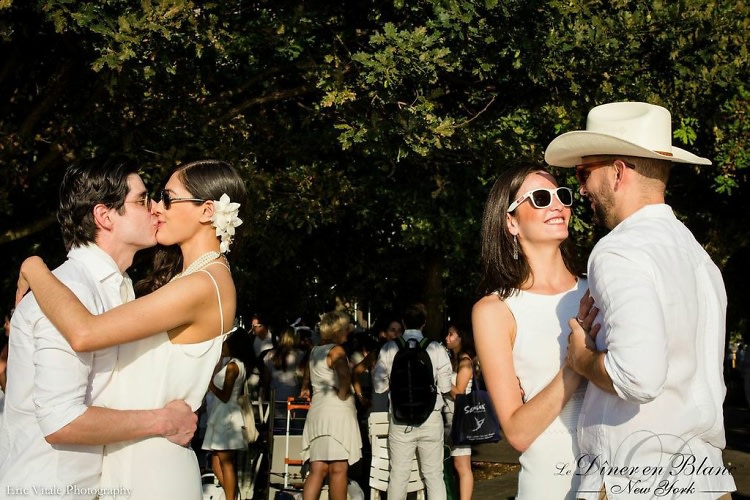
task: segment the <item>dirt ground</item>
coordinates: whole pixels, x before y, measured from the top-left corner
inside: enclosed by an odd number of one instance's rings
[[[476,462],[472,462],[472,468],[475,480],[484,480],[494,478],[512,472],[517,472],[520,468],[520,464],[510,464],[486,462]]]

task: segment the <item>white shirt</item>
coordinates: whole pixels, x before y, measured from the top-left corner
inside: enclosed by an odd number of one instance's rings
[[[431,360],[437,388],[440,393],[436,399],[435,410],[440,411],[444,405],[444,399],[439,395],[449,393],[451,389],[452,366],[446,350],[442,345],[436,342],[430,342],[426,349]],[[399,349],[398,345],[395,340],[391,340],[382,347],[379,353],[378,359],[372,373],[373,390],[377,393],[383,393],[390,390],[390,374],[395,356]],[[406,330],[403,335],[404,340],[414,339],[418,341],[422,340],[423,336],[420,330]]]
[[[261,338],[256,335],[253,341],[253,346],[254,352],[257,358],[261,353],[274,347],[273,342],[273,337],[269,329],[266,338]]]
[[[671,497],[680,488],[685,488],[678,497],[713,499],[735,489],[734,481],[722,463],[722,449],[725,445],[722,404],[726,391],[723,379],[726,295],[720,271],[686,227],[676,219],[669,205],[645,206],[619,224],[595,246],[588,263],[588,275],[591,294],[601,312],[596,322],[603,325],[595,340],[599,351],[607,351],[604,364],[618,395],[605,392],[589,383],[578,425],[578,433],[581,458],[578,463],[578,473],[583,475],[579,497],[597,499],[603,480],[609,499]],[[631,466],[627,472],[613,470]]]
[[[302,367],[300,365],[303,355],[301,351],[294,349],[287,353],[286,358],[286,370],[278,368],[274,365],[273,356],[277,348],[267,351],[262,361],[264,364],[270,376],[270,388],[275,391],[275,400],[286,402],[288,397],[295,397],[299,394],[301,374]]]
[[[101,468],[103,447],[82,445],[49,445],[44,437],[57,431],[84,413],[89,405],[95,404],[103,389],[109,382],[117,357],[117,346],[90,353],[76,353],[42,313],[33,295],[29,293],[19,304],[12,317],[9,344],[8,382],[6,394],[4,424],[0,431],[0,498],[43,497],[78,499],[93,498],[94,494],[83,494],[73,488],[95,488],[98,484]],[[68,260],[55,270],[54,274],[73,291],[90,312],[97,314],[121,304],[120,284],[125,280],[129,297],[133,296],[131,280],[121,274],[113,259],[96,245],[73,248],[68,254]]]

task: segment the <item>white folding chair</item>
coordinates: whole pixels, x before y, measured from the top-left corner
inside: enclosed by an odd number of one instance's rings
[[[268,456],[268,450],[259,443],[263,440],[259,440],[259,442],[251,444],[244,450],[240,450],[237,454],[237,469],[238,491],[240,500],[253,500],[256,488],[256,480],[259,475],[261,466],[264,456]],[[252,401],[255,410],[254,414],[257,427],[262,428],[267,424],[270,411],[271,404],[263,399],[260,393],[257,393],[257,398]]]

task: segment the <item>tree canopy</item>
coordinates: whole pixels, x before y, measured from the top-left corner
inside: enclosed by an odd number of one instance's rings
[[[4,250],[3,297],[11,302],[20,259],[34,252],[55,265],[65,254],[54,217],[59,181],[66,166],[79,158],[123,154],[141,164],[146,182],[155,189],[176,163],[207,157],[226,159],[239,167],[252,194],[243,245],[232,254],[245,315],[262,308],[280,321],[331,307],[337,295],[376,313],[418,298],[428,304],[432,336],[441,335],[442,318],[467,316],[477,282],[479,227],[486,193],[501,170],[519,162],[542,162],[545,145],[560,132],[583,128],[590,107],[615,100],[641,100],[665,106],[672,112],[675,143],[715,160],[712,167],[675,166],[668,200],[721,266],[746,272],[735,256],[748,250],[748,215],[739,202],[748,185],[748,42],[750,6],[724,0],[640,1],[431,0],[345,3],[272,1],[100,0],[0,0],[0,110],[0,161],[5,172],[0,185],[0,206],[5,214],[0,241]],[[590,225],[586,206],[578,205],[572,233],[583,259],[600,233]],[[730,328],[747,329],[747,317],[739,313]],[[730,308],[745,292],[729,288]],[[561,181],[575,186],[569,171],[556,171]],[[135,270],[148,268],[144,259]]]

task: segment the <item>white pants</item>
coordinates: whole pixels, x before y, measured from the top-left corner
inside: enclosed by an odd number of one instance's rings
[[[404,500],[407,496],[408,481],[411,473],[412,461],[417,451],[428,499],[433,500],[446,500],[446,492],[443,477],[443,457],[444,435],[442,415],[440,411],[433,411],[430,417],[422,424],[417,426],[405,425],[394,423],[392,416],[389,429],[388,442],[390,465],[390,476],[387,493],[389,500]]]

